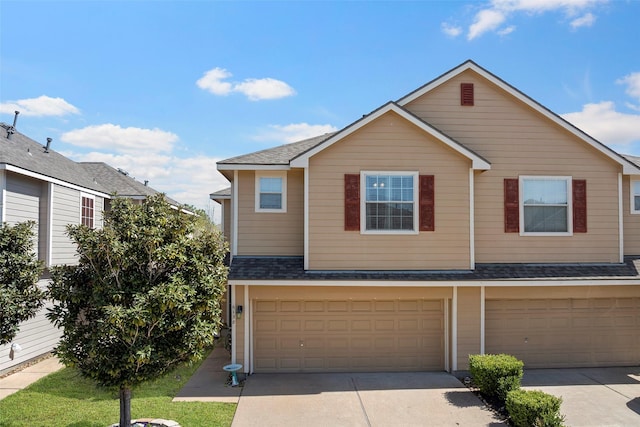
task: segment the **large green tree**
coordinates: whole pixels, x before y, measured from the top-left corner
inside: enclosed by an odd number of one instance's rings
[[[79,257],[77,265],[53,268],[50,296],[56,301],[48,316],[57,325],[64,328],[63,336],[55,351],[65,365],[77,367],[83,376],[93,379],[100,385],[120,388],[120,427],[129,426],[131,421],[130,402],[132,388],[143,382],[164,375],[178,364],[199,359],[212,344],[221,324],[220,302],[228,273],[224,261],[227,249],[222,236],[217,231],[204,229],[196,225],[198,217],[172,209],[159,194],[137,206],[126,199],[116,199],[105,215],[103,228],[93,230],[81,225],[68,227],[68,234],[76,244]]]
[[[34,235],[33,228],[35,224],[32,220],[11,226],[5,223],[0,226],[0,345],[10,343],[17,333],[21,322],[33,317],[42,306],[44,293],[37,287],[37,282],[42,272],[43,267],[34,250]]]

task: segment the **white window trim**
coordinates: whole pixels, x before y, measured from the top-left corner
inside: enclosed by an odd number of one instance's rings
[[[287,171],[261,171],[255,173],[255,212],[266,213],[287,213]],[[279,209],[268,209],[260,208],[260,178],[282,178],[282,207]]]
[[[640,214],[640,210],[635,210],[635,198],[636,194],[634,192],[634,185],[636,182],[640,182],[640,180],[636,179],[631,179],[630,182],[630,213],[633,214]],[[640,193],[637,195],[640,196]]]
[[[95,196],[87,193],[81,192],[79,201],[80,203],[79,216],[79,220],[78,224],[82,224],[82,199],[85,198],[92,199],[93,201],[93,219],[92,217],[93,228],[96,228],[96,209]]]
[[[573,214],[572,197],[573,193],[572,188],[572,176],[532,176],[519,176],[519,208],[520,236],[551,236],[555,237],[564,236],[573,236]],[[524,196],[523,185],[524,181],[529,179],[542,180],[565,180],[567,183],[567,232],[525,232],[524,215]]]
[[[419,234],[419,171],[360,171],[360,216],[361,234],[394,235],[415,235]],[[413,225],[413,230],[366,230],[366,175],[389,175],[393,176],[408,175],[413,177],[413,202],[414,206]]]

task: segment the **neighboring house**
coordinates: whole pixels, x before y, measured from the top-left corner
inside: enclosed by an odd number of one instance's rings
[[[89,176],[93,177],[99,184],[108,189],[109,193],[114,197],[128,198],[135,203],[141,204],[146,198],[161,193],[147,185],[148,181],[141,183],[134,178],[129,176],[129,173],[121,169],[117,169],[103,162],[79,162],[78,165],[84,169]],[[170,198],[165,195],[164,198],[169,204],[176,208],[180,206],[180,203]],[[107,200],[107,205],[106,210],[108,210],[109,200]]]
[[[140,200],[158,192],[102,163],[78,164],[51,149],[49,141],[43,145],[16,131],[11,126],[0,122],[0,223],[13,224],[30,220],[35,221],[36,247],[38,257],[45,264],[45,272],[37,284],[42,288],[46,288],[49,282],[49,266],[76,263],[76,247],[66,234],[67,225],[81,223],[94,228],[102,227],[102,212],[109,209],[109,201],[113,193],[136,200]],[[33,318],[21,324],[20,329],[13,342],[19,344],[22,350],[18,352],[11,352],[11,344],[0,346],[0,372],[52,350],[61,336],[61,331],[54,327],[45,316],[47,308],[52,305],[48,304]],[[178,202],[168,199],[176,207]]]
[[[523,360],[527,368],[636,365],[640,362],[640,277],[636,268],[640,245],[640,168],[634,161],[621,156],[477,64],[469,60],[395,102],[389,102],[336,133],[222,161],[216,167],[231,182],[231,189],[209,196],[223,205],[223,228],[231,243],[230,281],[232,308],[232,362],[243,364],[245,372],[467,370],[469,353],[510,353]]]

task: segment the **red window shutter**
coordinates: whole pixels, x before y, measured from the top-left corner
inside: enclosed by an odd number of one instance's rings
[[[519,181],[516,177],[515,179],[506,178],[504,181],[504,233],[519,233]]]
[[[461,106],[474,106],[474,87],[473,83],[461,83],[460,87],[461,93],[460,91],[461,97]]]
[[[435,231],[435,214],[434,181],[434,175],[419,175],[419,231]]]
[[[573,233],[587,233],[587,203],[586,180],[574,180],[572,181],[573,203]]]
[[[345,182],[345,220],[344,227],[345,231],[360,231],[360,174],[344,174]]]

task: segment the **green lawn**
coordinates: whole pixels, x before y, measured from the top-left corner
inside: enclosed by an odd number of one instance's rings
[[[70,368],[65,368],[38,381],[27,388],[0,401],[0,427],[105,427],[119,421],[119,403],[117,390],[107,390],[96,387],[92,381],[81,378],[77,370]],[[193,402],[170,402],[195,371],[197,364],[190,366],[183,366],[161,379],[147,383],[133,390],[132,403],[132,418],[153,417],[175,420],[183,427],[197,427],[230,426],[236,409],[236,404]]]

